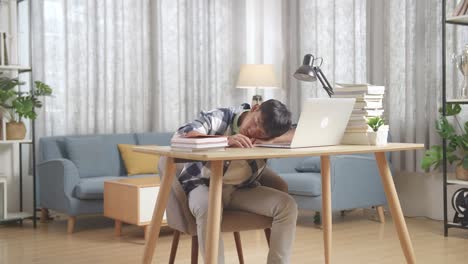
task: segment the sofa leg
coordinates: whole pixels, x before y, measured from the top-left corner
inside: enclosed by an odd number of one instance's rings
[[[122,222],[118,220],[115,220],[115,226],[114,231],[115,229],[115,235],[117,236],[121,236],[122,230]]]
[[[74,226],[76,221],[76,216],[69,216],[68,219],[67,228],[67,232],[68,234],[72,234],[74,230]]]
[[[379,220],[381,223],[385,223],[385,219],[384,210],[383,206],[377,206],[376,209],[378,214]]]
[[[149,233],[150,226],[148,225],[146,226],[144,226],[144,240],[146,241],[148,237]]]
[[[41,223],[46,223],[46,222],[49,218],[49,210],[46,208],[41,208],[40,224]]]
[[[321,219],[321,215],[319,211],[316,211],[314,215],[314,224],[317,225],[321,225],[322,223]]]

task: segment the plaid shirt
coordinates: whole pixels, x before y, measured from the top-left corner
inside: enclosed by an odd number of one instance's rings
[[[244,111],[240,108],[220,108],[209,111],[201,111],[200,116],[195,120],[180,127],[177,132],[180,136],[194,130],[204,134],[213,135],[225,135],[227,136],[235,134],[234,127],[234,122],[237,122],[239,115]],[[230,173],[244,173],[247,180],[235,186],[239,188],[259,186],[258,180],[266,165],[266,159],[260,159],[258,160],[228,161],[224,161],[224,168],[223,172],[225,176]],[[187,194],[200,185],[204,185],[209,186],[209,178],[211,173],[208,162],[198,162],[186,163],[178,178],[184,190]]]

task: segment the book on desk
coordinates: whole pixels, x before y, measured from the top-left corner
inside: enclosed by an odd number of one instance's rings
[[[171,140],[171,150],[178,151],[194,152],[205,151],[224,151],[228,145],[228,141],[226,136],[212,136],[208,135],[206,136],[188,137],[184,137],[176,135]]]

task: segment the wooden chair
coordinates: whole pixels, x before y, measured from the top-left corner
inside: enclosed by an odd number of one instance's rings
[[[174,263],[177,251],[179,240],[181,233],[187,234],[192,236],[192,247],[191,264],[198,263],[198,242],[196,224],[195,219],[189,210],[187,197],[177,177],[175,176],[166,210],[168,224],[174,231],[172,244],[169,263]],[[239,263],[244,263],[240,234],[241,231],[255,230],[262,229],[264,230],[268,246],[273,218],[244,211],[230,210],[224,209],[223,212],[221,227],[221,232],[233,232],[239,260]],[[260,181],[262,185],[276,189],[287,193],[288,189],[286,182],[281,179],[276,173],[267,168],[263,172]],[[161,158],[159,167],[164,169],[165,159]],[[176,173],[180,173],[182,166],[178,164]]]

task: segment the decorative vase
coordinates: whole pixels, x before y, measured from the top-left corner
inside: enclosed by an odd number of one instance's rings
[[[25,138],[26,132],[26,128],[23,122],[17,122],[11,121],[6,124],[6,139],[9,140],[21,140]]]
[[[377,132],[368,132],[368,137],[370,146],[371,145],[386,145],[387,143],[388,133],[389,129],[388,126],[380,126]]]
[[[466,169],[464,169],[463,165],[459,165],[456,167],[455,174],[455,175],[458,180],[462,180],[467,181],[468,179],[468,170]]]

